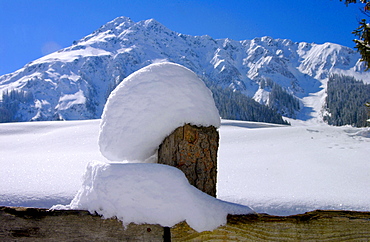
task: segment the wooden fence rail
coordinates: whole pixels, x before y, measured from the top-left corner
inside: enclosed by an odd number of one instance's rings
[[[178,224],[171,228],[164,228],[158,225],[150,225],[146,224],[140,225],[131,224],[124,228],[119,220],[111,219],[103,219],[97,215],[93,215],[86,211],[76,210],[64,210],[50,211],[45,209],[13,207],[0,207],[0,241],[171,241],[288,241],[370,241],[370,212],[334,211],[314,211],[299,215],[282,217],[263,214],[247,215],[228,215],[227,224],[212,231],[207,231],[199,233],[190,228],[185,222]]]

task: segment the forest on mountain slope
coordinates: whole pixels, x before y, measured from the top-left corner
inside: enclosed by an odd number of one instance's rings
[[[267,80],[262,80],[260,86],[262,89],[266,89],[270,90],[269,98],[268,101],[267,106],[274,110],[283,116],[291,118],[296,118],[296,116],[297,112],[301,109],[299,100],[291,94],[287,92],[284,88],[275,82],[270,79],[265,79]]]
[[[228,88],[222,88],[217,86],[211,85],[209,87],[212,92],[215,103],[221,117],[225,119],[239,120],[271,123],[282,124],[288,124],[277,111],[267,106],[261,104],[257,102],[253,99],[244,95],[238,91],[233,90]]]
[[[263,89],[270,89],[269,102],[265,105],[261,104],[237,91],[228,88],[224,88],[205,82],[213,93],[214,100],[221,117],[227,119],[285,124],[289,124],[281,116],[294,117],[295,113],[300,110],[299,100],[292,95],[288,93],[280,86],[272,81],[263,83]],[[332,74],[329,78],[327,87],[326,108],[327,113],[324,117],[324,121],[331,125],[339,126],[346,125],[350,125],[360,127],[370,126],[369,120],[369,112],[365,104],[370,101],[370,85],[358,80],[353,77],[344,75]],[[20,90],[11,90],[3,93],[0,103],[0,123],[7,122],[15,122],[20,121],[16,115],[17,111],[24,105],[34,102],[33,93]]]
[[[263,122],[282,124],[288,124],[277,111],[270,108],[255,101],[251,98],[244,95],[239,92],[214,86],[209,86],[213,93],[213,96],[221,117],[227,119],[250,121]],[[0,122],[14,122],[19,121],[16,116],[17,111],[24,103],[33,102],[33,97],[32,93],[19,90],[13,90],[3,93],[2,97],[2,101],[0,101]]]
[[[327,86],[326,109],[329,113],[323,119],[331,125],[339,126],[346,125],[351,125],[357,127],[361,127],[370,126],[370,123],[367,121],[369,113],[365,104],[370,101],[370,84],[365,84],[363,81],[357,80],[354,77],[336,74],[332,74],[329,78]]]

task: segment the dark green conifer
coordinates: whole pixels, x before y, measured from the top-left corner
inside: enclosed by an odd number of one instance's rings
[[[365,62],[366,70],[370,70],[370,34],[369,29],[370,31],[370,25],[368,20],[364,19],[362,19],[359,23],[359,27],[355,30],[352,32],[358,39],[353,40],[356,44],[355,48],[359,51],[362,57],[361,61]],[[363,12],[365,16],[370,17],[369,13],[370,11],[370,0],[344,0],[345,4],[347,5],[351,3],[355,3],[360,2],[364,4]]]

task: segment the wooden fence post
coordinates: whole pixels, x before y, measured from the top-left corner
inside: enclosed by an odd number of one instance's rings
[[[216,128],[212,126],[206,127],[199,127],[194,125],[186,124],[183,126],[178,128],[169,135],[165,139],[160,146],[158,152],[158,163],[174,166],[183,171],[188,179],[190,184],[196,187],[202,191],[216,198],[217,166],[217,154],[219,143],[219,134]]]

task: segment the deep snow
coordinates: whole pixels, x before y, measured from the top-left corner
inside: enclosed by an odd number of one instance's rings
[[[109,96],[102,115],[101,130],[99,137],[99,144],[102,154],[108,159],[114,161],[131,161],[142,162],[154,156],[156,151],[163,140],[177,128],[182,126],[187,123],[202,126],[213,126],[217,128],[220,126],[220,117],[210,90],[205,86],[204,82],[200,80],[194,72],[178,64],[167,62],[162,62],[149,65],[133,73],[122,81]]]
[[[245,214],[254,213],[249,207],[225,202],[210,196],[207,194],[190,185],[183,172],[176,168],[167,165],[157,164],[129,163],[129,164],[120,162],[112,163],[91,162],[88,165],[84,178],[83,186],[70,204],[66,206],[60,205],[53,206],[52,209],[81,209],[100,214],[105,218],[116,218],[122,221],[125,226],[132,222],[137,224],[148,223],[171,227],[183,221],[187,222],[189,226],[199,232],[208,230],[212,230],[222,225],[226,224],[228,214]]]
[[[302,122],[292,122],[292,127],[260,123],[222,120],[218,167],[218,198],[251,206],[257,212],[264,212],[280,215],[295,214],[316,209],[347,209],[365,211],[370,211],[370,163],[368,155],[370,151],[370,128],[334,127],[321,124]],[[0,124],[0,176],[3,180],[0,184],[0,205],[15,206],[31,206],[48,208],[56,204],[69,204],[81,186],[81,179],[89,162],[94,160],[107,161],[100,153],[97,141],[100,120],[82,121],[12,123]]]
[[[228,214],[242,214],[255,213],[249,207],[222,201],[208,195],[190,185],[183,172],[176,168],[159,164],[141,164],[145,163],[157,163],[156,152],[161,143],[171,132],[187,123],[202,126],[220,127],[220,118],[210,91],[194,72],[178,64],[167,62],[162,62],[150,65],[135,72],[123,80],[110,95],[104,108],[100,127],[99,140],[100,151],[107,159],[121,162],[111,163],[104,163],[90,162],[87,167],[81,188],[69,205],[57,204],[50,209],[81,209],[100,214],[105,218],[117,218],[127,225],[132,222],[139,224],[144,223],[159,224],[163,226],[172,226],[182,221],[186,221],[194,229],[198,231],[212,230],[226,223]],[[125,164],[131,162],[135,164]]]

